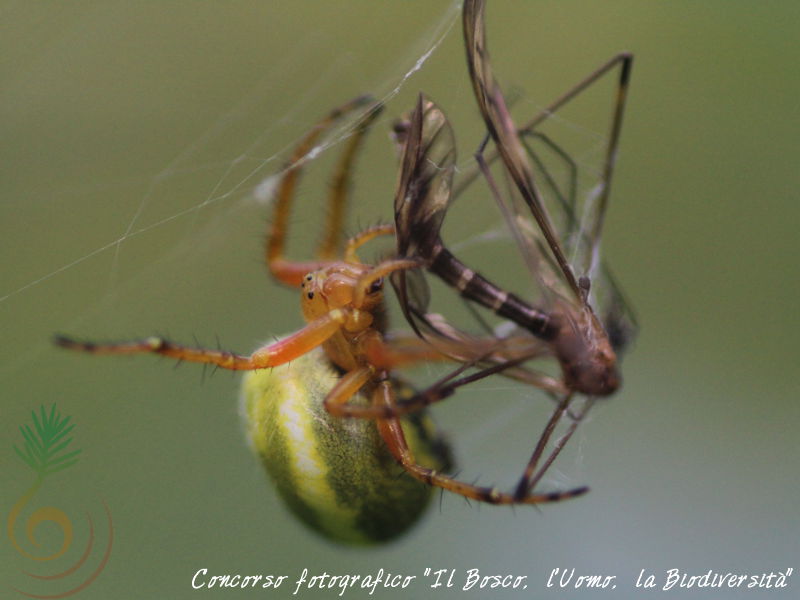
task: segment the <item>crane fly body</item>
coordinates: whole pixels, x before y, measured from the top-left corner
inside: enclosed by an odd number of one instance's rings
[[[501,89],[494,76],[486,46],[484,0],[464,0],[463,29],[471,83],[488,135],[475,155],[476,167],[454,183],[456,159],[454,134],[442,109],[422,94],[410,116],[396,126],[396,134],[401,144],[401,171],[395,202],[398,257],[415,259],[468,300],[489,309],[515,326],[516,331],[508,337],[518,345],[520,335],[529,335],[529,358],[554,357],[562,375],[556,383],[541,375],[538,386],[559,399],[516,489],[515,495],[522,498],[538,482],[596,398],[612,395],[621,385],[617,356],[634,335],[637,324],[607,266],[600,259],[600,237],[608,200],[633,56],[618,54],[554,102],[522,128],[514,124]],[[561,192],[534,152],[531,140],[537,140],[576,169],[575,164],[553,140],[539,131],[540,124],[612,69],[619,68],[616,100],[612,114],[611,129],[600,180],[591,193],[586,219],[577,214],[574,181],[566,194]],[[440,231],[451,202],[481,174],[524,258],[530,275],[540,293],[536,305],[494,284],[489,278],[468,267],[443,244]],[[417,333],[435,346],[452,337],[453,327],[429,319],[426,294],[417,291],[424,286],[410,274],[398,271],[392,278],[405,315]],[[586,396],[584,407],[537,472],[537,467],[550,437],[576,395]],[[595,298],[603,301],[599,317],[592,304]],[[552,193],[549,203],[540,186],[542,181]],[[499,161],[500,177],[496,177],[490,166]],[[557,227],[550,215],[557,213],[561,216]],[[503,195],[501,183],[507,183],[508,192]]]

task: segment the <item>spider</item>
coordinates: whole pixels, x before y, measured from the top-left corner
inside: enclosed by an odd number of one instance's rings
[[[394,367],[455,356],[468,365],[489,362],[497,370],[513,370],[513,351],[494,352],[495,338],[478,339],[463,337],[436,349],[410,335],[388,335],[384,302],[384,279],[393,273],[419,267],[418,259],[390,258],[373,265],[361,262],[356,251],[376,237],[394,235],[393,225],[369,226],[346,241],[340,258],[336,258],[350,171],[362,137],[381,110],[367,97],[360,97],[333,110],[300,141],[277,185],[273,217],[268,231],[265,258],[270,273],[278,282],[300,290],[301,309],[307,324],[298,331],[247,355],[181,345],[160,337],[115,343],[96,343],[59,335],[54,340],[59,347],[94,354],[157,354],[183,361],[212,364],[223,369],[251,371],[243,383],[243,399],[251,440],[291,508],[312,527],[333,538],[345,541],[382,541],[400,533],[417,516],[420,494],[402,490],[389,475],[384,453],[416,481],[476,500],[497,504],[536,504],[556,501],[583,494],[587,488],[548,493],[530,493],[520,498],[493,488],[466,483],[446,474],[448,454],[441,437],[425,421],[425,414],[400,416],[418,411],[419,398],[392,376]],[[292,261],[284,253],[290,210],[303,162],[321,135],[345,114],[370,107],[343,151],[334,179],[324,238],[313,261]],[[337,462],[338,485],[346,487],[350,513],[344,518],[339,507],[323,506],[334,504],[335,494],[326,489],[322,494],[316,486],[332,484],[302,476],[286,477],[292,454],[310,458],[321,431],[336,430],[350,437],[340,442],[351,446],[345,453],[327,438],[322,463]],[[352,533],[358,524],[375,516],[377,501],[368,510],[359,504],[363,497],[397,496],[394,508],[412,516],[395,519],[391,532]],[[327,419],[321,429],[298,431],[297,423],[274,416],[285,410],[314,415],[314,420]],[[469,380],[450,377],[422,393],[444,398]],[[377,458],[363,465],[349,464],[341,458],[354,450],[365,449]],[[286,446],[280,451],[266,447],[279,437]],[[347,427],[346,420],[364,421],[370,428]],[[291,405],[288,409],[275,407],[286,399]]]

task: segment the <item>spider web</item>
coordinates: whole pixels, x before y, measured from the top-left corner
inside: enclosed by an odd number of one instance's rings
[[[333,35],[313,31],[286,48],[267,45],[266,59],[246,71],[255,77],[233,105],[228,105],[159,154],[167,157],[166,163],[133,159],[122,174],[103,173],[94,179],[78,183],[69,180],[71,172],[58,182],[58,164],[46,194],[33,198],[37,191],[12,189],[3,196],[38,204],[37,210],[70,213],[59,223],[70,231],[60,230],[57,217],[38,230],[23,211],[5,210],[3,253],[5,257],[0,295],[0,315],[12,321],[31,299],[48,299],[55,292],[64,301],[60,289],[69,278],[80,279],[90,269],[93,286],[88,294],[77,293],[81,298],[69,315],[47,325],[63,331],[91,321],[104,311],[122,309],[121,294],[142,294],[168,302],[166,291],[169,285],[145,291],[154,271],[165,271],[164,262],[182,268],[222,253],[222,238],[246,243],[256,250],[243,259],[245,263],[258,262],[259,243],[251,238],[263,234],[267,209],[262,204],[270,199],[263,193],[280,173],[290,151],[307,129],[333,106],[366,91],[386,103],[399,94],[445,40],[458,17],[457,1],[435,7],[422,27],[400,38],[401,55],[386,57],[384,65],[369,70],[355,58],[357,50],[342,48],[334,56],[319,54]],[[42,35],[58,29],[59,36],[44,49],[17,48],[17,53],[29,59],[30,72],[15,73],[23,86],[35,77],[35,69],[50,68],[65,49],[74,54],[63,59],[72,69],[91,68],[96,57],[83,54],[74,42],[88,31],[104,26],[113,30],[134,12],[87,6],[64,15],[23,14]],[[10,360],[3,360],[0,372],[11,372],[47,349],[47,341],[23,334],[16,341]],[[308,160],[324,158],[352,133],[352,120],[331,133],[309,153]],[[300,207],[292,225],[300,223],[301,233],[291,232],[293,252],[300,258],[309,237],[302,212],[320,212],[319,206]],[[31,123],[21,102],[26,93],[43,93],[48,90],[22,90],[8,103],[19,110],[19,130]],[[244,214],[261,216],[260,224],[229,237],[225,236]],[[123,51],[99,34],[92,39],[97,53],[107,46]],[[301,14],[284,20],[299,31]],[[133,25],[120,35],[145,35]],[[144,135],[161,136],[158,125]],[[61,160],[70,150],[55,147]],[[147,115],[140,115],[143,129],[149,127]],[[40,173],[48,173],[49,164],[39,164]],[[116,117],[128,121],[136,118],[122,113]],[[368,218],[387,217],[386,209]],[[154,67],[152,63],[138,65],[141,70]],[[134,137],[136,125],[124,131]],[[142,161],[156,165],[137,169]],[[386,131],[388,116],[378,126]],[[37,258],[32,261],[21,260],[23,254]],[[299,202],[310,200],[304,190]],[[300,87],[299,96],[287,90]],[[60,117],[68,119],[69,105]],[[27,135],[36,136],[33,125]],[[147,13],[132,15],[143,19]],[[67,21],[58,27],[55,20]]]
[[[19,153],[30,162],[3,179],[9,204],[2,208],[2,276],[0,280],[0,320],[5,343],[0,359],[0,378],[23,414],[61,382],[79,397],[86,394],[97,368],[111,379],[130,369],[163,380],[163,365],[107,360],[68,356],[54,349],[48,340],[57,331],[91,339],[131,339],[157,333],[185,343],[215,344],[245,353],[263,341],[301,326],[295,295],[270,283],[261,258],[271,186],[300,137],[330,108],[366,91],[388,104],[356,166],[356,189],[347,232],[390,218],[397,160],[386,135],[393,118],[410,108],[418,91],[425,90],[445,106],[463,145],[459,165],[466,165],[483,132],[476,117],[463,60],[458,1],[427,3],[412,15],[400,5],[393,13],[364,7],[361,19],[330,12],[311,22],[306,14],[282,15],[254,5],[236,21],[209,7],[192,15],[85,4],[54,14],[18,14],[37,45],[14,38],[17,65],[5,103],[16,120],[7,141],[9,154]],[[291,223],[289,255],[307,259],[314,245],[324,214],[320,207],[338,147],[354,131],[352,119],[333,130],[309,155]],[[520,403],[477,426],[465,417],[468,444],[480,448],[531,402],[516,387],[498,378],[463,391],[474,397],[512,388]],[[489,202],[485,214],[471,214],[456,247],[480,249],[506,236]],[[376,16],[394,22],[391,36],[369,29]],[[241,19],[265,22],[263,39],[252,39],[259,30]],[[525,98],[521,104],[534,113],[546,103]],[[58,134],[51,140],[46,127],[57,118]],[[199,30],[173,40],[183,26]],[[596,142],[598,134],[568,123]],[[13,410],[8,423],[20,421]],[[499,224],[487,233],[486,222]],[[38,122],[41,111],[53,111]]]

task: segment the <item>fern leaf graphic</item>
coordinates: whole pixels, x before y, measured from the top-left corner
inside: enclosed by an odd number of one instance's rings
[[[63,470],[77,462],[81,449],[67,450],[72,441],[72,437],[67,437],[74,427],[74,424],[70,425],[70,416],[62,417],[54,403],[48,413],[42,404],[38,416],[35,410],[31,412],[33,427],[27,424],[19,427],[25,442],[22,450],[16,444],[13,447],[17,455],[42,478],[47,475]]]

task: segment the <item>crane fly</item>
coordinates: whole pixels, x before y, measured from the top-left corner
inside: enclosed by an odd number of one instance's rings
[[[487,51],[483,0],[464,0],[463,28],[470,79],[488,135],[475,156],[477,168],[455,187],[454,182],[456,155],[453,131],[442,109],[422,94],[409,118],[396,129],[402,142],[401,172],[395,202],[395,221],[398,257],[415,259],[468,300],[489,309],[517,326],[511,337],[518,345],[521,332],[529,338],[529,358],[553,357],[562,373],[557,382],[541,374],[538,385],[558,399],[513,495],[523,499],[543,476],[596,398],[612,395],[621,385],[617,356],[634,334],[637,324],[607,266],[600,259],[600,240],[609,194],[633,56],[619,53],[520,129],[514,124],[501,89],[494,76]],[[482,175],[521,253],[539,294],[535,304],[503,289],[466,265],[442,243],[441,226],[452,201],[478,174]],[[618,66],[619,76],[609,138],[600,178],[579,214],[574,181],[563,191],[546,170],[533,147],[532,139],[564,158],[571,170],[577,167],[552,139],[538,130],[542,123],[602,76]],[[451,338],[454,327],[429,318],[426,293],[418,291],[425,286],[411,273],[403,271],[391,276],[405,315],[417,333],[435,346]],[[543,463],[539,466],[550,438],[565,412],[574,420]],[[570,413],[570,405],[579,394],[587,398],[580,413]],[[496,178],[490,166],[499,159],[501,178]],[[501,183],[507,182],[508,193],[503,194]],[[490,139],[495,152],[486,152]],[[559,214],[558,225],[551,215]]]

